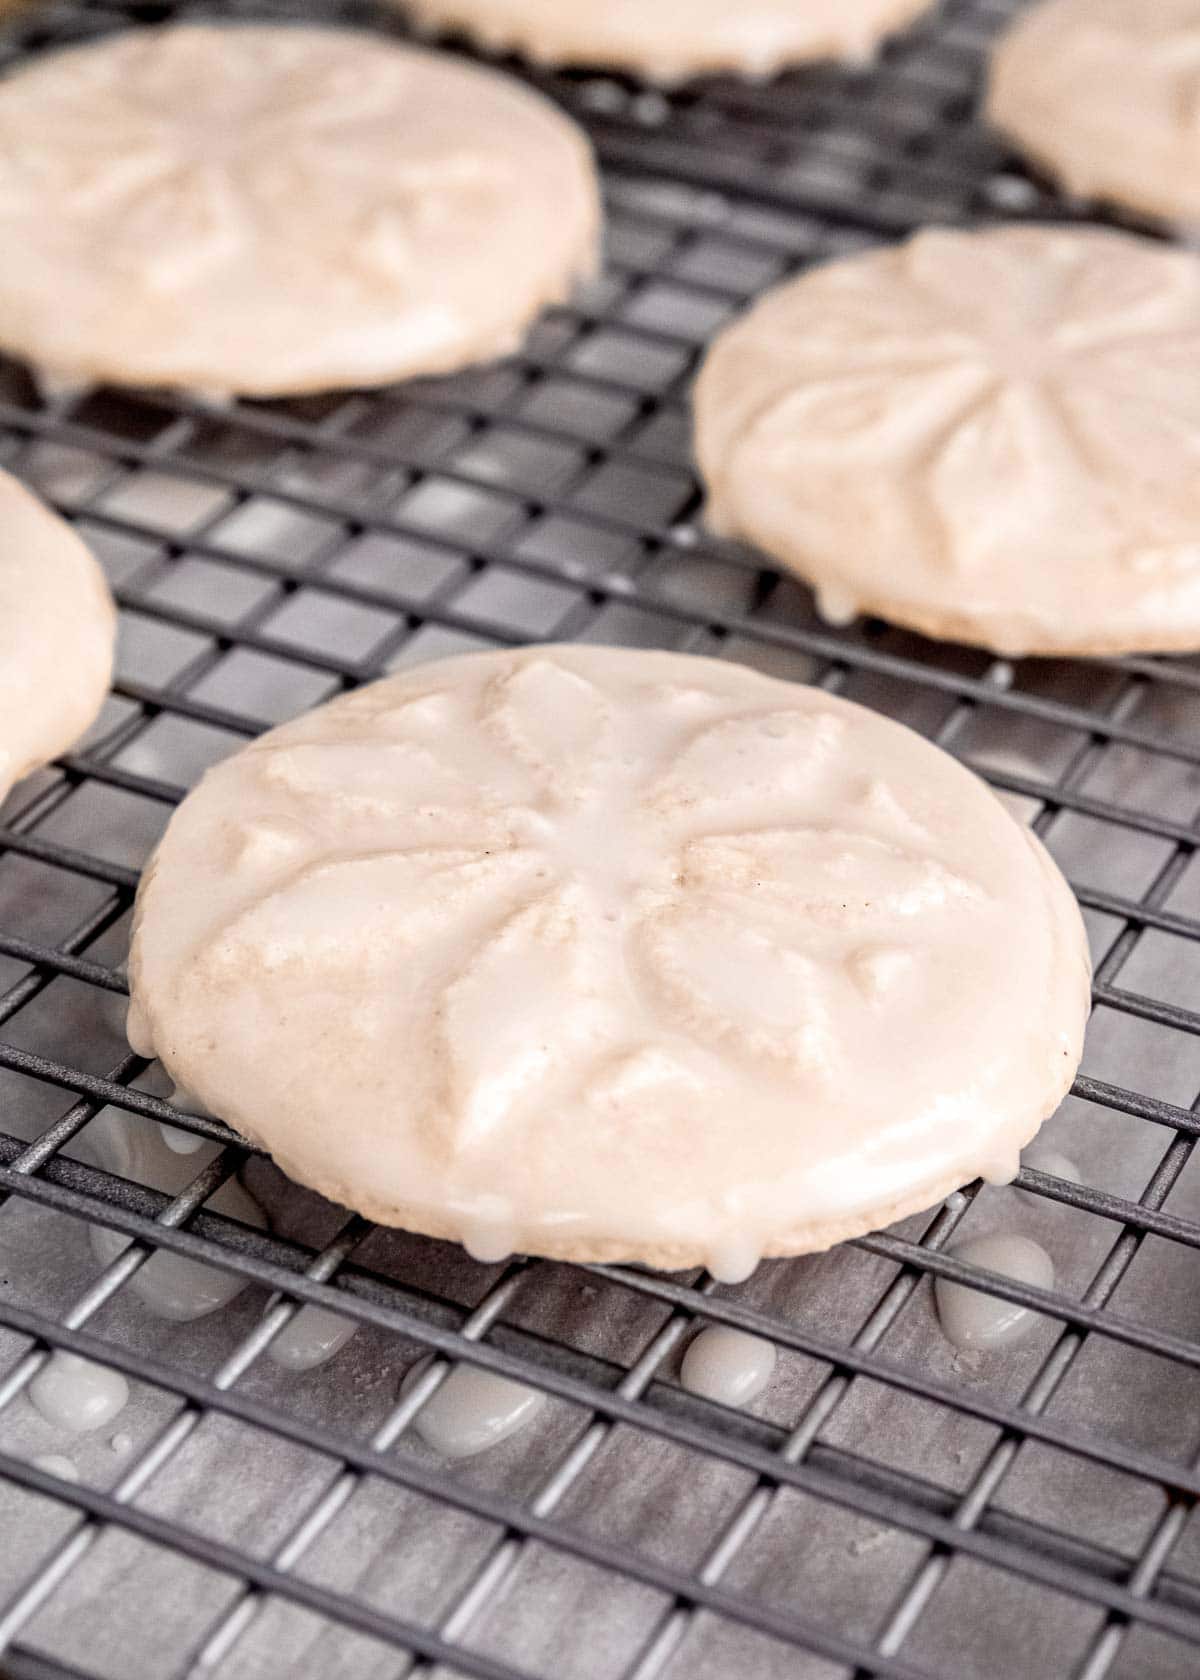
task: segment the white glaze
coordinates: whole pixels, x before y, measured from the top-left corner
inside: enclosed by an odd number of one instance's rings
[[[1042,1173],[1076,1184],[1084,1183],[1082,1170],[1070,1157],[1046,1143],[1037,1140],[1022,1153],[1022,1164]],[[1032,1191],[1018,1190],[1023,1199],[1046,1207],[1046,1199]]]
[[[129,1397],[128,1383],[120,1373],[66,1352],[59,1352],[51,1355],[30,1381],[27,1391],[30,1401],[46,1421],[73,1432],[91,1431],[110,1423],[124,1407]]]
[[[689,1344],[681,1365],[680,1377],[682,1385],[691,1392],[730,1406],[746,1406],[759,1396],[768,1385],[776,1365],[776,1349],[772,1342],[726,1326],[712,1326],[701,1331]]]
[[[60,1454],[45,1454],[33,1458],[32,1462],[34,1466],[60,1479],[76,1484],[80,1479],[78,1470],[72,1460]]]
[[[131,1450],[133,1443],[133,1437],[126,1431],[119,1431],[111,1437],[109,1444],[111,1450],[118,1455],[125,1455]]]
[[[1098,199],[1123,203],[1143,213],[1193,227],[1200,218],[1200,133],[1194,113],[1198,11],[1194,0],[1050,0],[1015,13],[1012,26],[1000,39],[990,60],[986,115],[1072,196],[1088,205]]]
[[[181,1154],[164,1142],[164,1127],[111,1108],[99,1115],[88,1130],[88,1143],[103,1169],[171,1195],[177,1195],[218,1151],[217,1145],[199,1139],[199,1150]],[[243,1278],[165,1250],[158,1250],[138,1268],[128,1285],[157,1316],[181,1322],[195,1319],[228,1304],[246,1286]],[[259,1229],[266,1229],[267,1220],[258,1204],[235,1179],[226,1180],[204,1206]],[[130,1239],[119,1232],[94,1224],[88,1230],[94,1253],[101,1262],[108,1264],[128,1248]]]
[[[1003,656],[1200,648],[1200,383],[1191,377],[1190,349],[1200,332],[1200,257],[1151,239],[1109,229],[1016,224],[971,231],[926,227],[902,244],[879,247],[807,271],[769,292],[716,337],[695,384],[695,452],[708,493],[705,516],[713,531],[753,542],[813,585],[822,614],[840,623],[854,606],[933,636],[976,643]]]
[[[818,613],[824,621],[835,627],[846,627],[858,617],[860,609],[857,601],[851,593],[833,584],[824,584],[816,590],[815,597]]]
[[[175,1126],[160,1124],[159,1131],[166,1146],[176,1153],[184,1155],[195,1154],[204,1147],[205,1140],[200,1136]],[[166,1100],[182,1112],[212,1118],[196,1097],[180,1086],[174,1085]]]
[[[175,1077],[211,1111],[270,1149],[288,1175],[384,1221],[460,1240],[489,1264],[515,1252],[707,1265],[723,1282],[744,1279],[764,1254],[816,1248],[930,1204],[979,1172],[1011,1178],[1021,1146],[1065,1090],[1077,1061],[1089,996],[1086,945],[1077,908],[1039,843],[1015,827],[981,783],[913,734],[833,696],[694,657],[571,646],[463,657],[387,679],[273,732],[211,771],[175,815],[141,888],[129,971],[139,1022]]]
[[[9,475],[0,470],[0,804],[19,777],[58,755],[85,731],[99,711],[109,687],[115,637],[115,610],[100,567],[76,533]]]
[[[959,1348],[989,1350],[1015,1345],[1026,1339],[1043,1321],[1041,1315],[1021,1306],[939,1277],[934,1286],[939,1317],[946,1337]],[[1047,1290],[1055,1284],[1052,1259],[1039,1244],[1021,1235],[1001,1232],[960,1242],[947,1250],[949,1255],[986,1270]]]
[[[772,0],[634,0],[464,0],[407,0],[405,7],[426,27],[465,29],[491,53],[518,50],[537,63],[603,65],[633,71],[643,79],[670,86],[696,74],[730,70],[755,79],[769,77],[786,64],[833,56],[861,65],[870,62],[880,40],[923,10],[930,0]],[[641,120],[662,121],[657,107],[648,103],[655,95],[640,95],[634,105]]]
[[[455,1365],[414,1419],[414,1427],[429,1448],[449,1459],[469,1458],[502,1442],[530,1423],[546,1398],[541,1391],[468,1365]],[[401,1393],[411,1391],[430,1363],[428,1358],[419,1361],[405,1376]]]
[[[583,134],[554,106],[514,80],[451,57],[418,52],[376,33],[296,26],[186,24],[114,33],[74,49],[49,54],[5,77],[0,90],[0,250],[20,250],[23,261],[0,266],[0,344],[36,362],[49,356],[66,377],[269,395],[382,383],[473,363],[511,349],[544,304],[561,301],[595,261],[600,204],[591,154]],[[17,161],[33,151],[40,161],[32,171]]]
[[[277,1364],[286,1369],[297,1372],[310,1370],[331,1360],[353,1335],[356,1328],[354,1321],[333,1313],[322,1307],[304,1304],[267,1346],[268,1356]]]

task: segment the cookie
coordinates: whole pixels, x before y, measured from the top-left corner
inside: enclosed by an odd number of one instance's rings
[[[1200,649],[1200,384],[1194,369],[1200,334],[1200,257],[1140,237],[1095,229],[1008,226],[974,233],[927,229],[899,247],[875,250],[816,269],[772,291],[716,339],[695,389],[695,446],[714,530],[747,539],[813,584],[823,614],[838,623],[866,610],[934,636],[980,644],[1006,655]]]
[[[600,218],[595,168],[583,133],[542,98],[506,76],[366,34],[291,26],[183,25],[129,32],[51,56],[0,81],[0,247],[22,257],[0,265],[0,345],[56,376],[266,396],[375,384],[449,370],[512,351],[542,307],[561,300],[595,264]]]
[[[1047,853],[974,776],[909,730],[834,696],[691,655],[551,646],[458,657],[386,679],[275,730],[210,772],[174,815],[138,894],[131,957],[130,1041],[300,1181],[375,1219],[462,1242],[482,1260],[517,1252],[681,1267],[702,1263],[726,1281],[746,1275],[761,1256],[814,1251],[927,1206],[976,1174],[1009,1179],[1024,1145],[1071,1084],[1088,1007],[1088,960],[1079,910]]]
[[[592,0],[406,0],[405,9],[425,26],[463,30],[492,52],[517,51],[539,63],[608,66],[668,84],[702,73],[731,71],[750,76],[769,76],[789,64],[824,58],[866,60],[885,36],[901,28],[928,6],[929,0],[748,0],[734,6],[723,0],[610,0],[599,6]]]
[[[1051,0],[1019,15],[992,55],[985,111],[988,119],[1066,190],[1082,197],[1107,200],[1157,218],[1190,224],[1200,223],[1200,95],[1196,86],[1200,57],[1200,6],[1196,0]]]
[[[110,684],[115,638],[115,610],[98,563],[72,529],[6,473],[0,472],[0,802],[21,776],[59,755],[87,729],[99,711]]]

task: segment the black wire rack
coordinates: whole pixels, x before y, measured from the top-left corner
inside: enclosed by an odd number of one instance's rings
[[[1200,1126],[1200,663],[1151,658],[1009,664],[867,622],[842,633],[820,625],[805,589],[704,535],[688,453],[688,384],[704,341],[763,287],[801,268],[933,221],[1098,217],[1031,178],[976,118],[982,63],[1014,0],[948,0],[864,68],[811,67],[756,86],[717,78],[665,93],[622,77],[523,70],[592,133],[605,174],[610,227],[604,276],[540,324],[518,356],[460,377],[282,404],[105,390],[46,391],[19,365],[0,362],[0,459],[74,520],[105,563],[122,609],[123,649],[110,706],[80,747],[15,789],[0,818],[0,1659],[8,1677],[476,1676],[481,1680],[706,1680],[718,1676],[932,1680],[1171,1680],[1200,1673],[1200,1550],[1191,1513],[1200,1489],[1200,1193],[1188,1168]],[[1093,1024],[1083,1069],[1061,1115],[1084,1182],[1024,1168],[1020,1214],[1056,1256],[1051,1291],[981,1274],[946,1249],[1007,1192],[970,1187],[927,1215],[811,1260],[769,1263],[742,1287],[618,1266],[477,1265],[447,1246],[386,1232],[293,1190],[217,1122],[179,1116],[119,1037],[128,918],[139,867],[189,780],[272,722],[389,670],[444,652],[570,638],[705,651],[843,693],[900,717],[982,772],[1059,856],[1085,909],[1097,959]],[[421,1448],[409,1426],[453,1361],[522,1380],[549,1397],[535,1424],[494,1454],[453,1467]],[[135,1392],[126,1437],[85,1447],[69,1480],[22,1395],[52,1350],[77,1352],[125,1374]],[[718,1322],[772,1339],[778,1376],[761,1405],[739,1413],[686,1394],[675,1373],[692,1329]],[[175,1196],[97,1166],[88,1128],[112,1109],[219,1144]],[[1041,1313],[1039,1335],[1013,1354],[965,1361],[942,1343],[929,1302],[935,1278],[966,1281]],[[219,1315],[187,1325],[153,1321],[136,1298],[136,1273],[158,1251],[206,1263],[248,1285]],[[67,1],[22,14],[0,38],[0,65],[178,8]],[[284,1378],[268,1348],[302,1303],[332,1307],[359,1326],[347,1348],[320,1371]],[[254,1183],[273,1219],[258,1231],[204,1204],[235,1173]],[[398,16],[331,4],[320,15],[397,34]],[[88,1225],[132,1240],[105,1266],[88,1246]],[[402,1395],[398,1375],[424,1353],[434,1364]],[[251,15],[232,0],[187,15]]]

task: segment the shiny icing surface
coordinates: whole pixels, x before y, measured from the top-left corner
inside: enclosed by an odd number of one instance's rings
[[[84,1432],[102,1427],[113,1420],[123,1409],[129,1398],[128,1384],[120,1373],[67,1352],[55,1352],[32,1378],[28,1388],[29,1399],[46,1421],[72,1432]]]
[[[1200,648],[1200,383],[1194,378],[1194,349],[1200,330],[1200,256],[1129,234],[1091,228],[1012,225],[971,233],[929,228],[900,246],[877,249],[817,268],[775,289],[716,339],[695,388],[696,444],[713,529],[753,541],[813,584],[821,612],[838,624],[867,609],[933,635],[974,642],[1006,654]]]
[[[115,636],[115,610],[99,565],[74,531],[7,474],[0,471],[0,802],[20,776],[55,757],[87,729],[100,709],[110,682]]]
[[[1020,13],[992,54],[986,117],[1075,195],[1119,202],[1148,214],[1194,226],[1200,219],[1200,110],[1197,99],[1197,72],[1200,68],[1200,3],[1196,0],[1050,0]]]
[[[1015,1345],[1026,1339],[1043,1321],[1040,1315],[1020,1305],[939,1277],[934,1285],[938,1316],[947,1338],[961,1349],[990,1350]],[[959,1242],[947,1251],[951,1256],[992,1272],[1046,1290],[1054,1288],[1054,1265],[1045,1250],[1032,1239],[1013,1233],[999,1232]]]
[[[0,82],[0,247],[21,257],[0,267],[0,343],[56,375],[267,395],[390,380],[453,368],[510,350],[543,305],[563,298],[594,262],[599,230],[598,192],[588,146],[579,130],[537,94],[492,72],[363,33],[285,26],[183,25],[124,33],[46,58]]]
[[[885,35],[902,27],[927,7],[929,0],[753,0],[730,6],[727,0],[630,0],[528,0],[405,0],[405,10],[427,25],[465,29],[491,51],[515,50],[541,62],[610,65],[635,70],[654,80],[670,82],[701,72],[728,69],[751,75],[768,75],[788,63],[817,58],[867,58]]]
[[[333,1358],[353,1335],[357,1327],[353,1321],[314,1305],[308,1304],[302,1306],[267,1346],[267,1355],[272,1361],[288,1370],[302,1372],[318,1367]]]
[[[1028,1148],[1022,1152],[1021,1165],[1076,1185],[1084,1183],[1083,1172],[1075,1161],[1039,1138]],[[1033,1191],[1019,1189],[1015,1192],[1031,1203],[1045,1205],[1045,1198]]]
[[[88,1127],[88,1150],[105,1171],[175,1196],[185,1188],[219,1152],[218,1146],[176,1129],[108,1107]],[[179,1322],[194,1320],[227,1305],[245,1288],[247,1279],[161,1248],[145,1259],[126,1284],[156,1316]],[[261,1207],[234,1177],[223,1182],[205,1204],[205,1208],[263,1230],[267,1222]],[[89,1226],[89,1236],[95,1257],[107,1265],[125,1251],[131,1240],[120,1232],[95,1224]],[[181,1149],[180,1140],[195,1141],[196,1149]]]
[[[500,1444],[532,1421],[545,1399],[542,1391],[469,1365],[454,1366],[415,1416],[413,1427],[427,1446],[444,1457],[455,1460],[470,1457]],[[429,1365],[427,1358],[412,1368],[402,1385],[402,1392],[410,1392]]]
[[[688,1345],[681,1364],[680,1379],[682,1386],[689,1391],[729,1406],[747,1406],[765,1390],[773,1374],[776,1362],[776,1349],[771,1341],[718,1324],[702,1330]]]
[[[481,1259],[518,1251],[705,1265],[724,1280],[744,1277],[764,1254],[809,1251],[927,1205],[978,1174],[1011,1178],[1021,1149],[1067,1088],[1078,1060],[1088,1003],[1088,965],[1080,913],[1048,855],[973,776],[907,729],[835,697],[696,656],[554,646],[463,657],[388,678],[275,730],[210,772],[175,814],[139,891],[131,958],[130,1038],[214,1113],[268,1148],[289,1175],[379,1220],[461,1240]]]

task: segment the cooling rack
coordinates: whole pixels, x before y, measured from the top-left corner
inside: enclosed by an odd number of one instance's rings
[[[688,456],[687,387],[701,345],[760,289],[792,271],[936,220],[1089,216],[1025,174],[975,119],[982,58],[1011,0],[948,0],[867,68],[811,68],[756,87],[717,79],[667,93],[619,77],[522,71],[587,125],[604,167],[610,229],[604,277],[542,322],[518,357],[457,378],[283,404],[37,387],[23,368],[0,362],[0,458],[76,522],[103,561],[123,609],[120,669],[104,716],[78,749],[16,789],[0,816],[0,1658],[7,1677],[372,1679],[431,1673],[495,1680],[867,1680],[1182,1680],[1200,1670],[1200,1548],[1191,1511],[1200,1488],[1200,1180],[1190,1161],[1200,1125],[1200,664],[1150,658],[1008,664],[866,622],[841,633],[818,623],[807,591],[704,535]],[[182,791],[204,768],[271,723],[378,674],[447,652],[553,637],[692,649],[835,690],[908,722],[982,772],[1061,860],[1084,907],[1096,959],[1095,1012],[1081,1076],[1046,1134],[1080,1161],[1082,1184],[1024,1168],[1016,1190],[966,1189],[926,1215],[814,1259],[767,1264],[743,1287],[613,1266],[477,1265],[450,1247],[377,1229],[294,1189],[215,1121],[179,1119],[156,1072],[123,1048],[123,960],[137,872]],[[1054,1255],[1052,1291],[989,1278],[981,1287],[1041,1312],[1038,1336],[1006,1356],[954,1355],[935,1328],[930,1281],[979,1277],[946,1249],[952,1235],[1018,1221]],[[492,1454],[452,1467],[421,1448],[411,1421],[455,1360],[521,1379],[548,1396],[535,1424]],[[88,1355],[126,1374],[133,1396],[118,1433],[56,1458],[23,1392],[53,1348]],[[777,1379],[751,1413],[688,1396],[676,1380],[681,1348],[699,1323],[728,1323],[773,1339]],[[221,1145],[173,1197],[98,1166],[88,1132],[114,1109]],[[250,15],[249,7],[72,4],[28,12],[0,37],[2,64],[119,26],[177,15]],[[221,1312],[189,1324],[155,1320],[136,1297],[137,1272],[157,1250],[207,1263],[248,1286]],[[359,1327],[337,1359],[301,1377],[272,1366],[268,1346],[304,1302],[334,1307]],[[237,1173],[268,1208],[270,1230],[252,1229],[204,1204]],[[395,15],[331,4],[320,15],[400,33]],[[104,1266],[86,1237],[95,1224],[133,1240]],[[405,1395],[398,1375],[424,1353],[435,1361]]]

